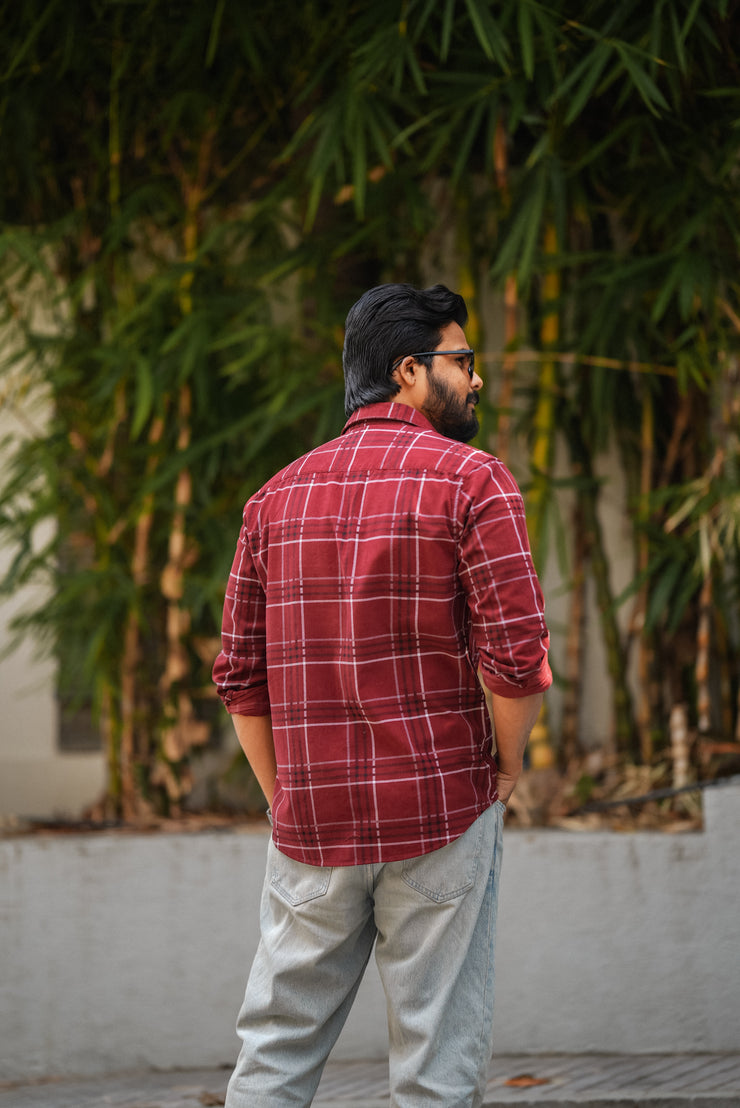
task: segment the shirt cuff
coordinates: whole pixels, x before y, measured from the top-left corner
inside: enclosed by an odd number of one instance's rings
[[[269,695],[266,685],[256,689],[241,690],[235,689],[219,689],[219,694],[227,711],[231,714],[255,716],[270,715],[270,704]]]
[[[528,675],[519,681],[507,678],[499,674],[491,673],[481,666],[481,674],[485,685],[493,694],[512,699],[521,698],[546,691],[552,684],[552,675],[547,655],[545,655],[537,671]]]

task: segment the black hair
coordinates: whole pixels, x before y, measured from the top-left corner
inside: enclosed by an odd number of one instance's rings
[[[354,305],[347,314],[343,355],[345,386],[345,409],[347,416],[362,406],[391,399],[401,388],[392,376],[392,366],[396,360],[416,352],[434,350],[440,343],[442,329],[453,321],[463,327],[469,317],[464,299],[441,284],[422,290],[406,284],[384,284],[368,290]]]

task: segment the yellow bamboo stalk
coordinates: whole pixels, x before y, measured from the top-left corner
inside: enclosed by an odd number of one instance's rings
[[[560,275],[553,265],[545,269],[543,281],[543,300],[545,308],[540,337],[543,351],[543,358],[540,368],[537,403],[533,420],[533,442],[531,455],[533,471],[533,476],[528,503],[528,515],[530,530],[530,538],[536,559],[540,552],[544,530],[544,517],[549,486],[548,480],[552,462],[554,443],[556,368],[555,359],[547,353],[554,348],[559,336],[558,300],[560,292]],[[545,265],[548,257],[554,257],[557,251],[556,227],[551,223],[545,228],[544,243]]]
[[[711,694],[709,685],[710,665],[712,584],[711,570],[707,570],[699,597],[699,612],[697,632],[697,649],[695,667],[697,722],[697,728],[700,736],[711,733]]]
[[[97,475],[102,478],[109,474],[114,462],[116,437],[126,418],[126,407],[125,384],[121,381],[115,390],[114,405],[114,417],[109,427],[106,443],[97,465],[96,470]]]
[[[466,326],[466,335],[469,345],[475,349],[479,349],[483,340],[481,319],[477,307],[477,284],[473,270],[473,252],[467,228],[467,202],[461,199],[457,222],[458,232],[458,251],[460,259],[457,285],[461,294],[465,300],[468,311],[468,320]]]
[[[466,326],[468,344],[473,348],[479,347],[481,342],[481,323],[476,304],[476,288],[471,266],[467,260],[460,264],[458,283],[460,293],[465,300],[468,311],[468,320]]]
[[[506,465],[509,461],[514,381],[517,360],[514,349],[518,334],[518,285],[516,272],[506,275],[504,286],[504,351],[498,403],[499,414],[496,453]],[[494,136],[494,167],[497,185],[501,194],[504,209],[508,210],[510,203],[509,174],[507,139],[503,118],[498,118]]]
[[[189,613],[181,606],[185,571],[194,553],[187,548],[186,513],[192,499],[192,476],[187,468],[179,471],[175,489],[173,517],[168,542],[168,560],[161,577],[161,590],[167,602],[166,631],[167,651],[164,671],[159,685],[164,699],[172,701],[173,717],[162,731],[162,751],[169,763],[181,763],[192,746],[207,741],[209,726],[196,720],[191,698],[181,689],[176,689],[177,684],[186,678],[191,667],[185,642],[190,626]],[[182,183],[186,213],[183,235],[184,260],[192,264],[197,257],[200,211],[204,198],[216,128],[212,125],[202,134],[195,177],[191,178],[173,154],[173,165]],[[192,392],[186,382],[179,391],[177,412],[178,428],[177,452],[184,455],[191,441]],[[177,805],[182,795],[184,780],[171,772],[164,773],[153,766],[153,782],[163,784],[171,800]],[[179,293],[181,314],[185,317],[193,311],[192,293],[193,273],[192,268],[182,277]]]
[[[586,588],[586,568],[588,556],[588,537],[580,501],[576,498],[572,518],[572,529],[574,538],[573,558],[568,625],[565,648],[565,688],[563,696],[561,731],[563,761],[567,767],[574,764],[580,752],[579,732],[583,658]]]
[[[652,762],[653,749],[651,717],[651,676],[650,672],[651,654],[650,644],[644,632],[649,595],[648,585],[646,581],[640,588],[632,624],[639,632],[638,661],[639,685],[636,718],[643,764],[648,765]],[[648,388],[644,388],[642,400],[640,494],[637,518],[640,525],[637,563],[638,575],[644,577],[648,568],[650,553],[649,537],[645,526],[649,517],[649,495],[651,491],[654,449],[654,410],[652,396]]]
[[[120,737],[120,729],[114,708],[114,700],[110,683],[105,681],[100,702],[100,726],[107,759],[108,774],[107,795],[103,803],[105,809],[113,808],[113,812],[105,810],[104,815],[121,815],[121,804],[122,788],[119,753]]]
[[[509,462],[514,383],[517,358],[513,346],[518,334],[518,285],[516,273],[506,276],[504,288],[504,328],[505,350],[502,361],[502,373],[499,397],[499,413],[497,447],[497,455],[505,464]]]
[[[137,748],[136,735],[137,684],[140,649],[139,623],[135,612],[130,610],[127,617],[121,666],[121,733],[120,752],[123,814],[126,820],[149,814],[149,806],[145,805],[138,789],[134,774],[136,760],[145,760],[149,751]],[[131,575],[135,593],[139,592],[147,582],[149,574],[149,542],[153,519],[153,494],[148,494],[136,523],[131,569]],[[146,470],[147,479],[152,476],[159,461],[154,450],[161,440],[164,432],[164,419],[158,416],[151,424],[148,438],[149,448]]]
[[[690,740],[686,705],[678,704],[672,708],[669,723],[671,754],[673,765],[673,787],[682,789],[689,781],[689,762]]]
[[[541,330],[541,344],[545,355],[541,364],[537,403],[533,423],[534,435],[532,453],[533,480],[529,495],[528,512],[530,538],[536,563],[543,553],[544,520],[554,448],[555,416],[556,362],[546,354],[553,350],[559,338],[559,315],[560,275],[554,265],[547,265],[547,259],[556,256],[558,244],[554,223],[548,223],[545,229],[543,246],[546,266],[543,281],[544,314]],[[539,719],[530,738],[530,763],[533,769],[547,768],[555,762],[547,724],[546,707],[544,703]]]
[[[189,669],[188,658],[183,639],[189,628],[189,614],[181,607],[186,559],[186,512],[192,497],[192,478],[188,469],[182,469],[178,475],[175,489],[174,508],[168,543],[168,560],[161,577],[161,590],[167,601],[166,633],[167,649],[165,667],[160,686],[165,698],[169,695],[176,683],[186,677]],[[163,731],[162,739],[165,756],[171,762],[181,761],[189,749],[183,729],[179,725],[181,717],[181,701],[178,697],[175,718]],[[190,444],[191,432],[190,422],[192,403],[192,394],[189,384],[181,387],[178,399],[178,429],[177,451],[184,454]]]

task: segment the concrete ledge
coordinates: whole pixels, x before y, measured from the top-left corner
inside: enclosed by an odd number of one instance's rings
[[[61,1074],[93,1074],[152,1067],[162,1069],[232,1065],[237,1047],[233,1027],[257,938],[257,922],[267,831],[192,834],[33,836],[0,841],[0,1081]],[[497,1053],[680,1053],[737,1051],[740,1008],[737,905],[740,885],[740,781],[705,791],[705,831],[683,835],[510,831],[506,838],[497,952]],[[384,1000],[374,968],[370,969],[333,1058],[383,1058],[387,1043]]]

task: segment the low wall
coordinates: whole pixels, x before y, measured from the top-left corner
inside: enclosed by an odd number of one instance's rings
[[[150,835],[103,834],[6,838],[0,845],[0,1080],[57,1074],[88,1074],[133,1068],[231,1065],[238,1049],[233,1027],[257,938],[257,919],[267,833],[244,832]],[[740,953],[738,915],[740,880],[740,780],[705,792],[705,831],[687,834],[535,831],[509,831],[506,836],[497,953],[496,1048],[501,1053],[731,1051],[740,1047]],[[340,1058],[383,1057],[387,1042],[383,998],[376,972],[370,969],[335,1053]]]

